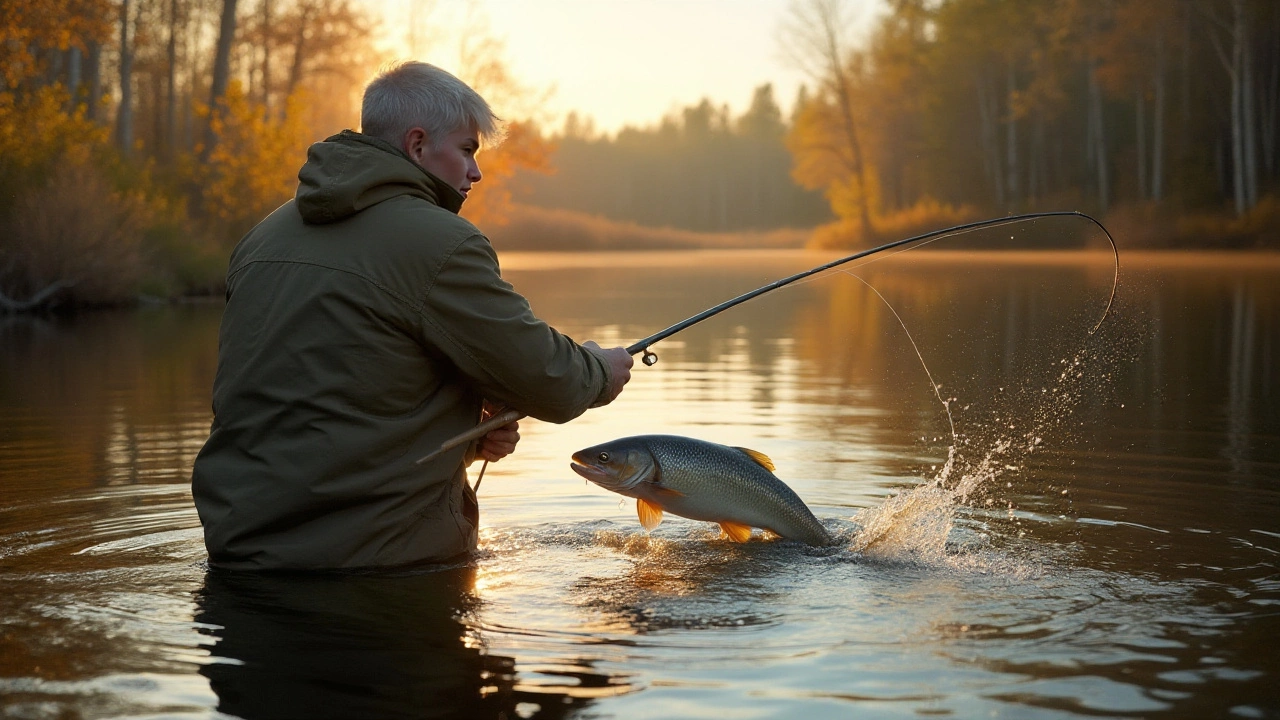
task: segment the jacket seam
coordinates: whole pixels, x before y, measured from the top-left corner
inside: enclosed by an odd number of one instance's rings
[[[265,263],[295,265],[315,267],[342,273],[358,278],[372,285],[416,312],[421,313],[422,302],[416,303],[402,294],[374,278],[362,273],[349,269],[317,262],[287,259],[258,258],[246,262],[228,274],[228,281],[243,270],[252,265]]]

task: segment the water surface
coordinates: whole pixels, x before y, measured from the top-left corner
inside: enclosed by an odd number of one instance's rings
[[[806,717],[1280,717],[1280,572],[1279,262],[1273,256],[1125,256],[1116,308],[1098,333],[1089,335],[1110,290],[1111,267],[1103,254],[1008,255],[916,252],[801,284],[740,307],[657,346],[659,364],[641,368],[619,402],[560,427],[526,420],[519,453],[488,469],[481,490],[481,553],[470,566],[429,573],[334,577],[209,574],[188,486],[191,463],[207,433],[220,304],[207,303],[55,319],[0,318],[0,714],[6,717]],[[826,550],[759,538],[740,546],[721,539],[715,526],[670,517],[650,535],[639,528],[633,502],[586,484],[568,469],[571,452],[615,437],[648,432],[676,433],[762,450],[842,543]],[[625,345],[706,307],[827,258],[802,252],[710,252],[691,254],[507,255],[504,272],[543,317],[578,339]]]

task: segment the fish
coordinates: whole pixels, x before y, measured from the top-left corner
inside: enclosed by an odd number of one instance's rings
[[[695,520],[718,523],[726,536],[734,542],[747,542],[756,527],[779,536],[819,547],[836,542],[800,497],[773,473],[774,464],[764,453],[677,435],[640,435],[627,437],[586,448],[572,455],[571,470],[604,489],[637,499],[638,520],[646,530],[652,530],[662,523],[664,512]]]

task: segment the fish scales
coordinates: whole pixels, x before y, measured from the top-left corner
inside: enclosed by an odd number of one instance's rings
[[[604,488],[638,499],[638,512],[647,527],[657,526],[663,510],[690,519],[719,522],[732,537],[734,531],[749,533],[749,528],[764,528],[783,537],[817,545],[829,545],[833,539],[796,493],[771,472],[768,459],[752,451],[674,435],[649,435],[624,438],[575,452],[573,470]]]

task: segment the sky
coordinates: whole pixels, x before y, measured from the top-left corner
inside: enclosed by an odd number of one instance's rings
[[[464,3],[453,0],[371,0],[381,6],[388,34],[403,47],[416,2],[418,16],[425,17],[431,38],[420,58],[451,70],[457,59],[458,29],[479,23],[504,42],[506,61],[518,80],[536,92],[549,92],[546,108],[556,124],[571,110],[592,118],[597,130],[612,133],[625,125],[646,126],[658,123],[665,114],[708,98],[717,105],[727,104],[735,116],[746,109],[756,86],[772,82],[775,99],[787,110],[805,78],[781,53],[777,28],[792,0],[473,0]],[[850,0],[857,21],[864,27],[874,18],[880,0]]]

